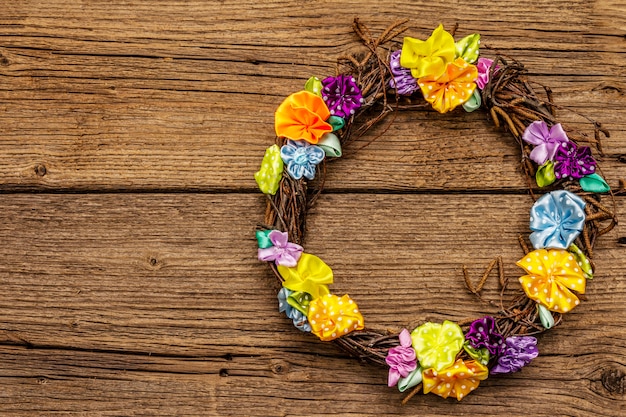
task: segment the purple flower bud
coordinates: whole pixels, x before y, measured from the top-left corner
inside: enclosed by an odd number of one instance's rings
[[[491,369],[490,373],[494,374],[501,373],[509,373],[518,372],[523,367],[529,363],[538,356],[537,339],[531,336],[513,336],[506,339],[506,346],[502,354],[498,359],[497,364]]]
[[[471,323],[470,328],[466,335],[466,340],[468,340],[471,346],[475,348],[479,348],[483,347],[487,348],[490,354],[495,355],[499,354],[504,349],[505,345],[503,337],[498,333],[496,332],[495,325],[495,320],[491,316],[486,316],[483,318],[475,321]]]
[[[362,103],[362,97],[361,92],[355,80],[352,76],[343,74],[336,77],[328,77],[322,81],[322,97],[328,107],[330,114],[336,116],[344,118],[348,118],[354,114],[356,110],[360,108]]]

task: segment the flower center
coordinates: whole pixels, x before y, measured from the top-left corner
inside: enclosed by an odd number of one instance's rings
[[[301,165],[305,164],[309,161],[308,160],[306,153],[305,148],[299,148],[295,151],[294,155],[294,159],[293,159],[296,164]]]

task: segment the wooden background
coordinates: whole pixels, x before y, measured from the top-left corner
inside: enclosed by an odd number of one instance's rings
[[[604,141],[603,171],[614,189],[626,174],[626,4],[625,0],[449,1],[150,1],[0,0],[0,412],[1,416],[68,415],[111,416],[278,416],[379,415],[622,416],[626,405],[626,230],[623,225],[601,240],[597,248],[597,276],[588,287],[588,301],[566,316],[565,324],[540,339],[541,356],[520,373],[504,378],[491,378],[461,403],[421,393],[402,408],[400,392],[386,387],[386,370],[362,365],[314,337],[298,332],[277,311],[274,284],[266,266],[255,260],[254,226],[262,219],[264,201],[252,177],[273,137],[273,111],[286,95],[298,90],[309,76],[333,74],[335,58],[356,46],[350,23],[357,14],[376,33],[398,18],[411,18],[411,36],[425,38],[440,21],[448,28],[459,23],[458,36],[480,31],[485,45],[522,60],[537,80],[552,86],[558,103],[601,120],[613,135]],[[330,166],[326,192],[311,215],[306,248],[334,267],[336,293],[348,292],[357,300],[369,326],[398,329],[431,320],[457,320],[491,312],[465,293],[461,278],[462,263],[477,277],[495,255],[503,255],[509,277],[519,277],[517,235],[528,232],[529,199],[518,167],[519,153],[511,138],[491,126],[484,114],[452,113],[444,116],[430,112],[401,113],[383,136],[366,146],[385,126],[345,149],[345,157]],[[569,129],[584,129],[581,120],[564,111],[559,114]],[[626,220],[625,196],[617,199],[619,215]],[[489,283],[486,295],[496,298],[496,283]]]

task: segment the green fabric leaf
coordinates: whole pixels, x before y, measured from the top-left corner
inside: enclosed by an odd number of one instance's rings
[[[460,57],[464,59],[467,63],[473,64],[478,60],[480,39],[480,34],[471,34],[462,39],[455,43],[456,57]]]
[[[610,187],[603,178],[599,175],[594,173],[581,178],[579,181],[581,186],[584,191],[598,193],[604,193],[609,191]]]
[[[472,112],[480,108],[482,104],[482,101],[480,92],[477,87],[473,93],[467,101],[462,105],[466,112]]]
[[[333,130],[333,132],[342,129],[345,125],[345,120],[342,118],[338,116],[330,116],[326,123],[328,123],[332,126]]]
[[[311,295],[307,293],[300,291],[294,291],[289,295],[287,299],[287,303],[292,307],[298,310],[305,315],[308,315],[309,305],[312,299]]]
[[[538,303],[537,306],[538,313],[540,318],[540,320],[544,328],[549,329],[553,327],[555,322],[551,312],[543,305]]]
[[[398,382],[398,388],[400,392],[403,392],[418,385],[420,383],[421,383],[423,378],[422,373],[422,369],[418,365],[417,369],[412,372],[405,378],[400,378]]]
[[[463,346],[464,350],[468,353],[470,357],[476,360],[483,365],[487,365],[490,358],[490,354],[487,348],[481,348],[477,349],[473,347],[466,341]]]
[[[593,270],[589,261],[583,251],[574,244],[572,244],[568,249],[574,256],[584,275],[586,279],[593,279]]]
[[[308,79],[305,84],[305,91],[307,91],[321,97],[322,87],[322,83],[320,79],[316,77],[313,76]]]
[[[263,249],[268,248],[273,246],[273,245],[269,238],[269,233],[273,231],[271,230],[257,230],[256,233],[256,237],[258,244],[259,248]]]
[[[325,133],[320,140],[317,145],[318,146],[323,149],[327,157],[342,157],[342,151],[341,144],[339,138],[335,134],[331,133]]]
[[[545,187],[553,183],[556,179],[554,171],[554,163],[549,160],[539,167],[536,173],[536,182],[539,187]]]

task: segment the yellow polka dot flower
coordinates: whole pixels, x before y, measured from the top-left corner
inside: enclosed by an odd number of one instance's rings
[[[267,148],[262,161],[260,170],[253,175],[261,191],[265,194],[275,195],[278,189],[284,166],[280,154],[280,148],[275,144],[268,148]]]
[[[430,102],[434,109],[441,113],[445,113],[452,110],[470,99],[474,91],[477,87],[475,81],[478,77],[478,71],[476,66],[467,63],[462,58],[458,58],[453,62],[449,63],[442,74],[437,77],[430,75],[418,79],[418,84],[426,101]]]
[[[453,364],[458,353],[461,349],[465,339],[462,330],[457,324],[446,320],[443,324],[428,322],[418,327],[411,333],[412,343],[421,367],[424,369],[429,368],[439,371]]]
[[[404,38],[400,60],[400,65],[405,68],[410,68],[412,76],[416,78],[427,76],[439,77],[445,70],[447,64],[454,60],[456,51],[455,43],[451,34],[444,30],[443,25],[440,24],[432,33],[430,37],[425,41],[409,37]]]
[[[423,373],[423,391],[425,394],[432,392],[444,398],[455,396],[459,402],[465,396],[479,386],[481,380],[485,380],[488,376],[488,368],[473,359],[465,363],[462,359],[458,359],[454,364],[438,372],[434,369],[426,369]]]
[[[528,254],[516,264],[528,272],[520,278],[520,282],[526,294],[529,298],[538,302],[550,310],[563,313],[571,310],[581,302],[570,289],[584,295],[586,284],[584,274],[576,260],[570,252],[560,249],[538,249]]]
[[[327,294],[319,298],[313,299],[309,305],[308,318],[313,334],[317,335],[322,341],[330,341],[345,335],[354,330],[362,330],[364,327],[364,321],[363,317],[359,311],[357,304],[347,295],[340,297],[331,294]]]
[[[278,271],[284,280],[283,287],[293,291],[309,293],[314,299],[330,293],[326,284],[333,284],[333,273],[330,267],[317,256],[305,253],[302,253],[295,267],[277,266]]]

